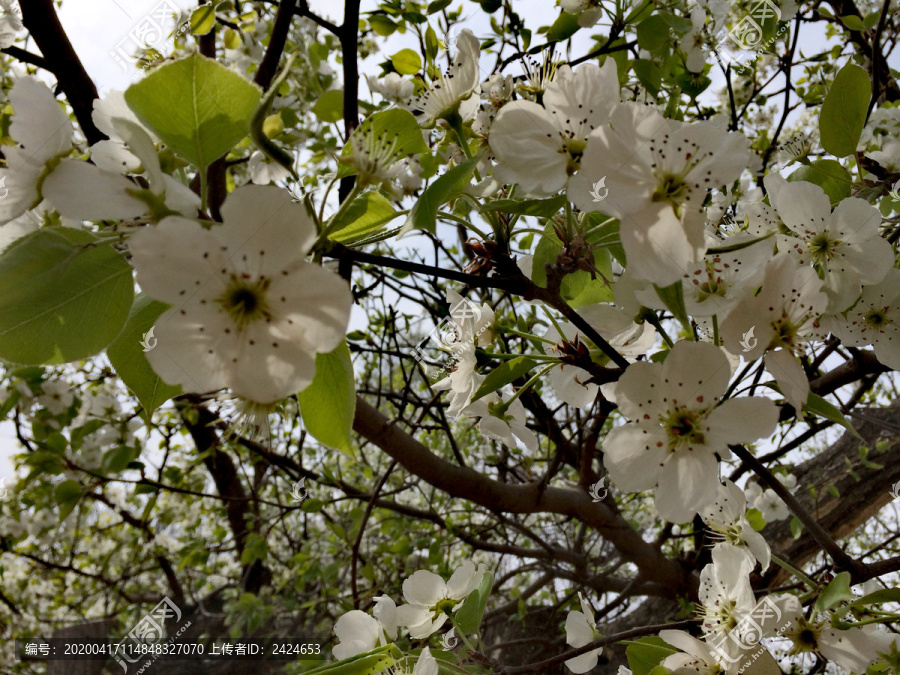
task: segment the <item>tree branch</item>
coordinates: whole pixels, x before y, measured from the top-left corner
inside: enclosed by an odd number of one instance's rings
[[[277,71],[279,62],[283,53],[296,6],[297,0],[281,0],[278,7],[268,47],[254,79],[255,83],[261,86],[264,91],[268,89]]]

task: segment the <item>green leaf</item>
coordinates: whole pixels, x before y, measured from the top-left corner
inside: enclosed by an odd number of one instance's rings
[[[514,381],[527,373],[539,363],[535,360],[526,356],[520,356],[505,362],[491,372],[485,379],[482,384],[472,397],[472,401],[477,400],[486,395],[493,392]]]
[[[865,595],[857,599],[851,603],[853,607],[860,607],[891,602],[900,602],[900,588],[894,587],[895,588],[881,589]]]
[[[492,587],[493,581],[492,574],[486,572],[478,585],[469,595],[454,616],[454,622],[463,634],[468,635],[475,633],[479,629]]]
[[[871,83],[868,75],[864,69],[848,62],[839,72],[821,107],[819,122],[822,147],[828,152],[839,158],[851,155],[855,152],[864,125],[871,94]]]
[[[766,522],[760,510],[755,508],[747,509],[746,517],[752,528],[756,531],[762,530],[765,526]]]
[[[215,25],[215,6],[212,4],[206,4],[195,9],[192,13],[190,19],[190,30],[193,35],[205,35],[209,33]]]
[[[851,194],[852,176],[838,161],[831,159],[819,159],[808,165],[802,165],[787,177],[788,182],[806,181],[822,187],[833,206]]]
[[[790,528],[792,535],[794,539],[798,539],[801,535],[803,526],[801,521],[794,515],[790,523]]]
[[[383,14],[371,14],[368,18],[369,23],[373,31],[377,34],[383,37],[387,37],[397,30],[397,24],[387,16]]]
[[[333,89],[325,92],[319,97],[312,109],[312,111],[320,121],[327,123],[332,123],[337,122],[343,119],[343,90]]]
[[[671,285],[663,288],[654,284],[657,294],[667,308],[680,323],[684,326],[686,330],[690,331],[691,327],[684,302],[682,282],[678,281]]]
[[[123,445],[121,445],[106,452],[103,457],[101,467],[102,472],[106,475],[119,473],[127,468],[128,464],[135,458],[135,452],[133,448]]]
[[[633,675],[648,675],[663,659],[678,651],[656,636],[648,636],[629,643],[626,649],[626,656]]]
[[[399,215],[389,201],[379,193],[375,191],[369,191],[357,197],[344,214],[340,221],[340,225],[335,231],[331,233],[330,238],[342,243],[350,242],[370,235],[381,230],[388,223]]]
[[[662,81],[663,71],[656,63],[648,59],[635,59],[633,65],[635,74],[643,86],[654,96],[658,93]]]
[[[325,665],[307,672],[303,675],[373,675],[389,669],[397,663],[402,657],[402,653],[392,642],[391,644],[342,660],[336,663]]]
[[[518,200],[514,199],[498,199],[485,203],[482,207],[482,211],[491,212],[498,212],[547,218],[552,216],[559,212],[564,206],[566,199],[566,195],[560,195],[547,199]]]
[[[186,58],[162,65],[128,88],[125,93],[126,102],[141,121],[178,154],[203,170],[230,150],[249,133],[250,122],[259,104],[260,88],[214,60],[195,53]]]
[[[131,268],[122,256],[109,245],[100,242],[90,233],[70,228],[50,227],[32,233],[17,240],[0,255],[0,358],[12,362],[26,364],[64,363],[86,358],[99,352],[115,338],[126,321],[134,294]]]
[[[265,538],[258,533],[252,532],[247,536],[241,556],[241,564],[246,566],[251,564],[257,560],[265,560],[267,553],[267,543]]]
[[[862,19],[856,15],[849,15],[840,17],[841,22],[849,29],[854,31],[863,32],[867,29]]]
[[[659,15],[653,15],[638,24],[636,28],[637,38],[639,47],[652,53],[659,52],[668,43],[670,32],[670,27],[663,17]]]
[[[577,15],[563,11],[555,21],[548,32],[546,38],[548,42],[554,42],[566,40],[577,32],[580,28]]]
[[[453,0],[434,0],[429,3],[426,10],[426,14],[433,14],[442,10],[449,6]]]
[[[325,445],[347,452],[351,449],[350,436],[355,410],[356,396],[354,376],[350,352],[345,340],[333,352],[316,355],[316,372],[313,382],[297,395],[304,424],[307,430],[312,436]]]
[[[844,601],[852,601],[855,597],[850,588],[850,572],[841,572],[834,577],[820,594],[816,602],[816,609],[819,611],[825,611]]]
[[[805,410],[836,423],[842,426],[859,439],[864,440],[861,436],[839,409],[823,398],[811,392],[804,407]]]
[[[397,72],[403,75],[413,75],[419,72],[422,67],[422,62],[419,54],[409,48],[405,48],[391,56],[391,62]]]
[[[59,513],[60,521],[64,520],[72,511],[82,497],[83,493],[81,486],[76,480],[66,480],[54,488],[54,498],[59,506]]]
[[[146,357],[145,346],[150,348],[156,344],[154,336],[148,335],[157,320],[168,306],[141,293],[135,300],[129,317],[121,333],[107,349],[107,355],[116,372],[125,384],[139,400],[144,409],[145,420],[163,403],[181,392],[180,386],[172,386],[163,382],[153,370]]]
[[[866,15],[863,23],[866,30],[874,28],[877,24],[880,17],[880,11],[875,11]]]
[[[411,230],[416,229],[422,229],[434,234],[437,214],[440,207],[459,194],[470,182],[478,161],[478,157],[473,157],[449,169],[424,190],[410,212],[406,222],[401,230],[401,236]]]

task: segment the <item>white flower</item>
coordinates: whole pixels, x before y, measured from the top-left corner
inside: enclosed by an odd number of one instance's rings
[[[452,418],[459,416],[463,410],[472,403],[472,397],[484,380],[484,376],[476,372],[476,361],[474,344],[454,351],[452,370],[448,376],[432,385],[435,390],[441,391],[446,390],[450,391],[447,414]]]
[[[700,510],[699,515],[710,529],[724,540],[716,546],[730,546],[739,547],[761,563],[763,573],[768,568],[771,558],[770,548],[763,536],[752,528],[745,515],[747,503],[743,491],[727,478],[724,484],[719,484],[716,502]]]
[[[656,487],[655,500],[660,515],[674,523],[687,522],[701,509],[714,501],[717,493],[717,453],[726,459],[732,455],[727,444],[749,442],[771,433],[777,422],[778,412],[772,400],[757,397],[730,399],[717,405],[718,399],[726,390],[731,374],[729,362],[722,350],[709,343],[679,342],[671,349],[663,364],[640,362],[631,364],[615,386],[615,398],[621,413],[632,421],[611,430],[604,443],[604,462],[614,483],[622,490],[638,492]]]
[[[568,645],[576,649],[584,646],[596,639],[596,627],[593,610],[588,602],[578,593],[582,611],[568,611],[565,627],[566,631],[566,641]],[[566,666],[574,673],[579,674],[589,672],[597,665],[599,655],[603,652],[601,647],[570,659],[565,662]]]
[[[862,284],[878,284],[893,265],[894,256],[891,244],[879,235],[881,216],[879,210],[862,199],[850,197],[842,200],[832,214],[829,199],[821,187],[802,181],[788,183],[779,174],[769,174],[765,180],[771,202],[785,224],[797,237],[778,235],[779,250],[788,251],[798,259],[801,264],[812,264],[824,279],[824,289],[829,299],[827,313],[835,313],[847,309],[859,296]]]
[[[753,504],[762,493],[763,489],[759,483],[755,481],[748,481],[744,490],[747,503]]]
[[[569,183],[569,197],[583,212],[598,209],[621,220],[620,234],[630,270],[638,276],[663,286],[671,284],[683,276],[689,263],[700,259],[705,251],[704,228],[704,203],[708,190],[736,181],[749,162],[748,141],[742,134],[729,132],[712,122],[686,123],[664,118],[655,108],[634,103],[621,103],[612,112],[609,126],[598,127],[589,138],[578,174]],[[591,194],[592,186],[604,178],[608,194],[601,204],[594,203]]]
[[[440,119],[444,119],[460,112],[460,105],[465,101],[472,99],[468,113],[474,114],[479,101],[471,96],[479,84],[479,69],[480,45],[478,40],[469,29],[463,29],[455,42],[458,49],[448,70],[444,73],[440,73],[436,81],[432,82],[425,92],[411,100],[411,108],[423,111],[418,123],[425,127],[432,126]]]
[[[304,389],[314,379],[316,354],[336,349],[345,332],[353,298],[342,279],[304,259],[317,234],[301,205],[293,203],[288,192],[271,186],[250,185],[237,188],[226,200],[221,210],[224,223],[206,229],[194,221],[173,216],[135,234],[129,244],[139,284],[148,295],[173,306],[156,321],[157,347],[146,354],[149,362],[164,381],[182,386],[185,392],[206,392],[229,387],[235,395],[256,403],[272,403]]]
[[[757,603],[750,583],[749,576],[754,564],[737,546],[716,546],[712,552],[712,563],[705,566],[701,571],[698,597],[701,604],[702,628],[709,639],[718,640],[734,629],[743,617],[749,614]]]
[[[0,9],[4,13],[0,17],[0,48],[8,48],[13,44],[16,38],[16,33],[24,29],[21,19],[18,14],[18,10],[13,1],[14,0],[0,0]]]
[[[397,610],[398,623],[409,628],[411,638],[417,639],[426,638],[439,630],[447,620],[449,612],[458,610],[463,600],[479,585],[485,572],[485,567],[482,563],[477,569],[472,561],[467,561],[453,573],[447,582],[438,575],[426,570],[418,570],[403,582],[403,594],[408,604],[400,606]]]
[[[568,65],[559,68],[543,95],[543,106],[528,100],[515,101],[502,106],[491,127],[489,142],[497,163],[492,175],[503,183],[517,183],[526,194],[551,195],[564,188],[572,175],[578,170],[589,136],[594,129],[606,124],[618,99],[619,87],[615,61],[609,58],[602,68],[594,64],[583,64],[573,71]]]
[[[537,451],[539,447],[536,435],[527,428],[526,410],[518,399],[511,401],[505,411],[501,413],[496,409],[502,404],[499,396],[495,391],[473,402],[464,409],[461,414],[472,417],[480,417],[477,427],[485,438],[499,441],[512,448],[517,447],[516,436],[529,450]]]
[[[278,163],[271,160],[263,153],[257,150],[252,153],[249,158],[248,165],[252,183],[260,185],[265,185],[282,180],[290,176],[290,171]]]
[[[374,598],[376,604],[373,610],[373,614],[380,624],[382,628],[391,640],[396,640],[398,633],[397,609],[394,600],[388,596],[383,595],[378,597]]]
[[[421,652],[416,662],[412,675],[439,675],[439,667],[437,661],[432,655],[429,647],[425,647]]]
[[[806,402],[809,392],[809,382],[796,356],[803,353],[807,340],[814,336],[816,328],[815,322],[825,309],[828,299],[822,288],[823,283],[812,267],[800,267],[788,254],[779,254],[767,264],[761,290],[758,295],[747,294],[733,309],[721,326],[724,343],[730,352],[737,354],[745,352],[744,358],[751,361],[766,353],[766,367],[778,383],[786,401],[799,411]],[[753,327],[756,344],[748,350],[739,346]]]
[[[722,672],[716,652],[708,645],[685,632],[674,630],[663,630],[658,634],[665,642],[681,651],[668,656],[662,661],[661,665],[674,675],[718,675]]]
[[[685,306],[688,315],[696,317],[725,316],[746,293],[747,289],[751,291],[758,287],[763,275],[766,262],[772,257],[772,246],[769,240],[726,253],[707,254],[700,262],[690,264],[682,279],[682,287]],[[737,235],[725,241],[717,240],[716,245],[731,245],[754,239],[750,235]]]
[[[848,672],[862,674],[866,672],[869,665],[879,654],[890,651],[890,646],[896,636],[873,624],[842,630],[831,627],[830,613],[822,614],[810,620],[804,616],[802,606],[797,602],[785,612],[791,625],[783,634],[794,642],[793,653],[817,652],[825,658],[833,661]]]
[[[595,25],[603,16],[603,10],[595,0],[560,0],[560,6],[564,11],[578,16],[578,25],[585,28]]]
[[[343,660],[374,649],[379,642],[384,643],[384,637],[379,621],[360,610],[352,610],[339,617],[333,629],[340,642],[333,647],[332,653],[336,659]]]
[[[113,119],[125,119],[141,127],[156,140],[152,133],[141,125],[140,121],[127,104],[122,91],[110,90],[101,98],[95,99],[93,103],[92,120],[99,130],[110,138],[100,141],[91,146],[91,160],[102,169],[112,172],[121,173],[138,171],[141,165],[141,160],[127,148],[113,123]]]
[[[654,345],[657,337],[655,329],[647,323],[638,324],[633,321],[634,314],[608,304],[599,303],[580,307],[578,312],[611,346],[626,358],[633,359],[646,354]],[[573,365],[563,363],[549,372],[549,379],[554,391],[559,398],[570,405],[583,408],[591,405],[596,397],[599,386],[588,382],[592,376],[588,371]],[[576,339],[587,344],[592,360],[602,364],[608,358],[566,320],[557,323],[567,342],[574,343]],[[555,327],[550,327],[543,336],[553,340],[559,337]],[[555,355],[559,345],[544,344],[545,353]]]
[[[52,415],[59,415],[68,410],[74,400],[74,396],[68,384],[62,381],[46,381],[41,384],[43,394],[37,397],[37,401],[49,411]]]
[[[846,318],[833,322],[833,330],[846,346],[872,346],[879,361],[890,368],[900,369],[900,270],[891,269],[882,282],[876,285],[865,287],[858,303],[846,312]]]
[[[692,25],[691,29],[681,40],[680,45],[680,49],[686,53],[686,66],[689,71],[697,73],[702,72],[706,63],[706,52],[704,49],[704,29],[706,18],[706,13],[702,6],[695,6],[690,15]]]
[[[787,506],[781,498],[771,489],[765,489],[762,493],[755,501],[754,506],[761,512],[764,519],[768,522],[772,522],[782,520],[788,517],[790,513]]]
[[[414,93],[414,86],[412,82],[404,78],[398,74],[393,72],[388,74],[381,80],[367,75],[367,80],[370,90],[374,93],[379,93],[387,100],[401,105],[407,103]]]

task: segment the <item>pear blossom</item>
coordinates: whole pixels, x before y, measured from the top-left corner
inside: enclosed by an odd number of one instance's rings
[[[59,380],[55,381],[46,381],[41,384],[42,394],[37,397],[37,402],[49,411],[52,415],[59,415],[69,409],[73,402],[74,396],[70,386],[64,381]]]
[[[764,490],[755,501],[754,506],[761,512],[764,519],[768,522],[772,522],[786,519],[790,514],[787,506],[783,500],[779,497],[775,491],[769,488]]]
[[[512,400],[503,412],[499,412],[498,408],[501,404],[501,400],[496,392],[492,392],[471,403],[462,410],[462,415],[480,418],[477,427],[483,436],[491,440],[497,440],[509,447],[513,448],[517,447],[516,437],[530,450],[537,451],[539,447],[537,437],[526,425],[527,420],[525,408],[518,399]]]
[[[7,48],[13,45],[16,38],[16,34],[25,28],[18,13],[18,10],[13,0],[0,0],[0,11],[2,11],[2,15],[0,15],[0,48]]]
[[[497,163],[492,174],[498,181],[518,184],[526,194],[551,195],[565,187],[570,177],[578,170],[589,136],[593,130],[607,123],[614,105],[618,102],[619,86],[615,61],[609,58],[602,68],[594,64],[583,64],[574,70],[567,66],[560,67],[544,92],[542,105],[526,100],[514,101],[503,106],[491,126],[489,142]]]
[[[673,283],[683,276],[689,263],[699,260],[706,250],[704,236],[704,204],[708,190],[737,180],[750,161],[747,139],[741,134],[727,131],[714,122],[685,123],[665,118],[653,107],[628,102],[617,105],[610,117],[610,124],[598,127],[591,135],[584,150],[579,173],[570,181],[569,196],[582,211],[600,210],[621,220],[620,235],[630,269],[638,276],[663,286]],[[593,185],[604,179],[608,194],[600,205],[596,204],[592,195]]]
[[[666,657],[660,664],[674,675],[718,675],[724,671],[719,662],[719,658],[716,651],[704,642],[683,631],[673,630],[663,630],[658,634],[666,643],[680,650],[680,651]]]
[[[248,166],[251,182],[258,185],[265,185],[285,179],[291,175],[289,170],[280,164],[268,158],[265,154],[258,150],[250,154],[248,162]]]
[[[592,27],[603,17],[603,11],[597,0],[560,0],[560,7],[565,11],[571,14],[577,15],[578,25],[584,28]]]
[[[706,63],[706,52],[704,48],[705,34],[706,10],[701,6],[695,6],[692,10],[690,16],[692,26],[688,33],[682,39],[679,46],[686,54],[686,67],[689,71],[697,73],[702,72]]]
[[[149,296],[172,305],[156,322],[157,347],[146,354],[150,364],[165,382],[181,385],[185,392],[207,392],[229,387],[237,397],[262,404],[274,402],[302,390],[314,379],[316,354],[334,350],[344,336],[352,303],[351,293],[339,276],[303,260],[317,235],[302,206],[293,202],[288,192],[271,186],[246,185],[231,193],[221,208],[223,223],[206,229],[196,222],[176,216],[165,217],[157,226],[140,229],[129,242],[138,283]]]
[[[748,293],[758,287],[763,275],[766,263],[772,255],[771,239],[729,252],[708,254],[699,261],[689,265],[682,279],[682,289],[687,314],[695,317],[724,316]],[[755,237],[741,233],[723,242],[719,239],[715,244],[732,246],[751,241]]]
[[[100,168],[112,172],[121,173],[138,171],[142,161],[126,145],[112,119],[123,119],[141,127],[156,141],[152,133],[144,127],[125,101],[124,92],[116,90],[109,90],[100,98],[93,100],[92,121],[109,139],[97,142],[90,147],[92,161]]]
[[[431,653],[429,647],[425,647],[421,651],[411,675],[439,675],[439,667],[437,661]],[[395,671],[399,675],[406,675],[410,672],[407,670]]]
[[[612,305],[599,303],[579,308],[579,314],[617,351],[626,358],[633,359],[645,355],[654,345],[658,336],[654,327],[646,323],[634,323],[633,314]],[[554,391],[559,398],[570,405],[583,408],[592,405],[600,386],[589,382],[592,375],[582,368],[566,363],[562,363],[549,372],[549,381]],[[577,341],[586,343],[589,347],[589,353],[592,359],[601,362],[607,359],[606,355],[596,348],[568,321],[560,321],[556,322],[565,341],[573,344]],[[550,355],[557,355],[560,345],[544,344],[544,352]],[[554,340],[559,337],[556,327],[550,327],[543,336]]]
[[[802,267],[788,254],[778,254],[767,264],[760,293],[754,296],[748,293],[733,309],[721,325],[725,346],[733,353],[744,353],[744,358],[751,360],[766,355],[766,368],[776,379],[787,402],[799,411],[806,402],[809,392],[808,380],[796,356],[802,353],[808,340],[815,336],[817,320],[828,304],[828,298],[823,290],[823,283],[812,267]],[[756,343],[743,342],[752,327]]]
[[[752,528],[746,517],[747,501],[743,491],[727,478],[724,483],[719,485],[715,502],[699,511],[699,515],[714,534],[723,540],[715,546],[731,546],[737,548],[760,563],[763,573],[768,568],[771,558],[771,550],[764,537]]]
[[[671,349],[663,364],[642,362],[631,364],[616,384],[615,399],[622,414],[631,421],[611,430],[604,443],[604,463],[613,481],[620,489],[635,492],[656,488],[655,501],[660,515],[673,523],[683,523],[716,500],[718,466],[716,454],[726,459],[732,455],[727,444],[749,442],[771,433],[777,422],[778,412],[772,400],[756,397],[729,399],[717,405],[718,399],[726,390],[731,374],[731,367],[723,351],[710,343],[694,342],[679,342]]]
[[[701,606],[702,630],[714,640],[723,638],[737,626],[741,619],[752,611],[757,603],[750,583],[749,576],[754,564],[737,546],[716,546],[712,552],[712,563],[705,566],[701,572],[698,596]]]
[[[335,659],[341,660],[373,650],[381,640],[383,645],[384,635],[378,621],[371,616],[360,610],[352,610],[339,617],[335,624],[334,631],[340,642],[334,646],[332,652]]]
[[[410,107],[423,113],[419,119],[420,126],[432,127],[437,121],[459,114],[463,117],[473,115],[478,105],[478,98],[472,96],[478,88],[480,74],[479,69],[480,45],[478,40],[469,29],[464,29],[456,39],[457,51],[448,70],[438,75],[437,79],[421,94],[412,99]],[[461,110],[461,105],[465,105],[465,110]]]
[[[462,602],[480,583],[486,571],[484,564],[479,565],[477,569],[474,563],[468,560],[454,572],[447,581],[438,575],[426,570],[418,570],[405,580],[402,587],[404,597],[408,603],[397,608],[397,619],[400,625],[409,627],[410,638],[418,639],[426,638],[439,630],[446,621],[450,612],[455,612],[462,606]]]
[[[824,280],[823,288],[829,299],[827,313],[835,313],[847,309],[859,297],[862,285],[878,284],[893,266],[894,256],[891,244],[879,235],[881,216],[879,210],[862,199],[852,197],[841,200],[832,214],[829,198],[821,187],[804,181],[788,182],[778,174],[769,174],[765,180],[771,202],[784,223],[797,237],[778,235],[778,249],[788,251],[803,264],[813,264]]]
[[[872,346],[879,361],[890,368],[900,369],[900,270],[891,268],[882,283],[864,287],[860,300],[849,310],[845,313],[846,318],[840,317],[832,323],[834,333],[848,346]]]
[[[568,645],[576,649],[585,646],[597,638],[596,624],[594,618],[594,611],[588,603],[579,592],[578,596],[583,611],[568,611],[565,627],[566,631],[566,641]],[[590,672],[597,664],[599,656],[602,652],[602,647],[567,660],[565,664],[570,671],[577,674]]]
[[[370,91],[379,94],[389,101],[401,105],[407,104],[414,94],[414,87],[413,82],[401,76],[397,73],[390,72],[382,80],[369,76],[367,77],[367,81]]]
[[[786,613],[790,626],[783,635],[793,641],[792,654],[816,652],[826,659],[831,660],[849,672],[861,674],[865,673],[870,663],[882,653],[890,652],[890,646],[896,636],[886,631],[880,626],[872,624],[842,630],[832,627],[830,613],[820,614],[811,618],[806,617],[798,601]]]

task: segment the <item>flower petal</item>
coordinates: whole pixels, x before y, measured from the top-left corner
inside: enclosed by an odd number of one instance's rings
[[[85,161],[64,158],[43,182],[42,194],[62,216],[78,220],[133,219],[141,216],[148,211],[145,203],[128,194],[127,189],[137,189],[136,185],[121,175],[102,170],[98,167]]]

